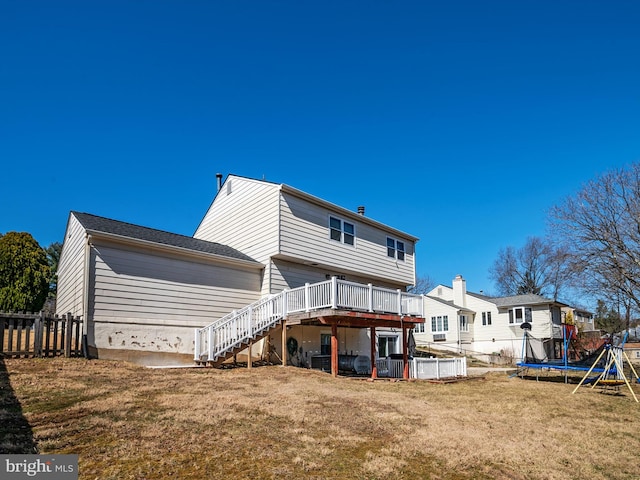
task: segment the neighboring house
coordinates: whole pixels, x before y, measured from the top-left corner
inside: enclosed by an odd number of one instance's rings
[[[467,292],[465,279],[459,275],[453,280],[452,287],[438,285],[424,297],[425,325],[417,325],[414,332],[417,345],[430,345],[434,347],[480,356],[500,356],[509,359],[520,359],[522,354],[523,332],[522,325],[526,322],[530,323],[532,336],[546,341],[547,354],[549,358],[557,358],[561,355],[563,311],[570,309],[568,305],[537,295],[521,295],[502,297],[493,297]],[[584,318],[588,312],[573,311],[574,318]]]
[[[591,332],[596,331],[593,313],[589,312],[585,310],[576,308],[572,310],[574,321],[579,331],[584,332]]]
[[[637,365],[640,364],[640,343],[625,343],[624,350],[626,354],[630,361]]]
[[[415,283],[415,245],[418,238],[365,217],[363,206],[354,212],[286,185],[229,175],[224,182],[218,175],[218,192],[192,238],[76,212],[70,214],[59,268],[58,312],[83,316],[88,343],[100,356],[129,358],[133,353],[194,354],[194,328],[199,328],[260,299],[266,299],[287,290],[336,278],[344,282],[386,289],[405,303],[411,299],[399,294]],[[319,318],[309,313],[288,322],[286,336],[295,340],[296,349],[289,361],[310,366],[314,357],[325,357],[336,346],[339,352],[353,356],[370,355],[372,343],[376,344],[379,356],[400,352],[405,329],[423,320],[417,316],[410,318],[379,302],[367,312],[357,312],[358,320],[344,312]],[[283,332],[275,324],[269,331],[261,332],[269,340],[265,350],[284,356],[285,342],[273,342]],[[226,353],[238,353],[235,346]]]

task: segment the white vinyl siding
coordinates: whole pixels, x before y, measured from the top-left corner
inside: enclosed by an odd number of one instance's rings
[[[263,293],[279,291],[279,280],[271,275],[278,275],[269,265],[272,258],[313,266],[362,277],[377,284],[386,283],[399,288],[415,283],[414,244],[412,238],[401,238],[393,228],[387,231],[364,220],[355,212],[351,215],[338,207],[334,209],[320,201],[316,202],[293,193],[285,186],[234,176],[229,176],[196,231],[194,237],[231,246],[266,265]],[[399,262],[387,257],[386,238],[393,234],[405,247],[405,262]],[[331,240],[329,216],[339,219],[341,241]],[[229,183],[233,186],[231,194],[226,192]]]
[[[395,282],[399,285],[409,285],[415,283],[413,245],[408,239],[404,242],[406,249],[405,262],[396,263],[387,257],[386,242],[388,232],[357,220],[357,214],[346,220],[354,225],[356,238],[354,247],[330,239],[328,217],[333,216],[345,220],[338,212],[330,212],[320,206],[291,195],[283,195],[281,206],[281,244],[280,254],[285,258],[311,264],[319,264],[329,268],[368,278],[376,278],[382,281]]]
[[[56,304],[56,310],[59,315],[70,313],[75,316],[84,316],[83,305],[84,288],[85,246],[86,241],[84,229],[73,214],[70,214],[69,220],[59,263],[58,268],[58,286]]]
[[[235,309],[240,308],[259,298],[260,276],[258,272],[166,257],[106,246],[97,246],[92,249],[95,272],[95,294],[92,300],[93,321],[124,322],[136,321],[152,325],[203,326]]]
[[[279,190],[278,185],[236,177],[230,177],[223,188],[218,194],[196,231],[193,237],[230,246],[242,252],[257,261],[266,264],[269,258],[278,252],[279,228]],[[233,186],[231,193],[227,193],[229,185]]]
[[[274,259],[270,265],[271,275],[271,291],[266,293],[278,293],[284,290],[302,286],[306,283],[314,283],[328,280],[333,276],[349,281],[364,284],[370,283],[370,279],[366,277],[353,275],[349,274],[345,274],[337,270],[333,270],[320,267],[315,267],[278,259]],[[385,288],[397,288],[397,286],[383,282],[379,282],[378,286]]]

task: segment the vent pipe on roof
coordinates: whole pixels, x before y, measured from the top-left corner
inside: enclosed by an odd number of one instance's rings
[[[220,191],[222,184],[222,175],[221,173],[217,173],[216,175],[217,183],[217,191]]]
[[[357,213],[360,215],[364,216],[365,212],[365,206],[358,206],[357,209]]]

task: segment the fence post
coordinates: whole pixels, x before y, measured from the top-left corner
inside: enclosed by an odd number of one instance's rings
[[[397,289],[397,302],[396,306],[398,315],[402,315],[402,297],[401,299],[402,293],[400,289]]]
[[[4,345],[5,329],[7,325],[8,320],[4,319],[5,318],[0,318],[0,353],[4,353]]]
[[[38,317],[34,321],[34,357],[42,357],[42,340],[43,336],[42,333],[44,313],[41,309]]]
[[[72,316],[70,312],[66,314],[65,322],[64,343],[64,356],[67,358],[71,357],[72,323]]]
[[[195,335],[194,350],[194,361],[199,361],[200,352],[201,344],[201,338],[198,327],[194,329],[194,331]]]
[[[370,282],[368,285],[368,310],[369,312],[373,312],[374,311],[373,306],[373,286]]]

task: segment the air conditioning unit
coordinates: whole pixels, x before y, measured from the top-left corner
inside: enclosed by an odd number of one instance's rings
[[[434,334],[433,337],[433,341],[436,342],[442,342],[446,341],[446,335],[444,334]]]

